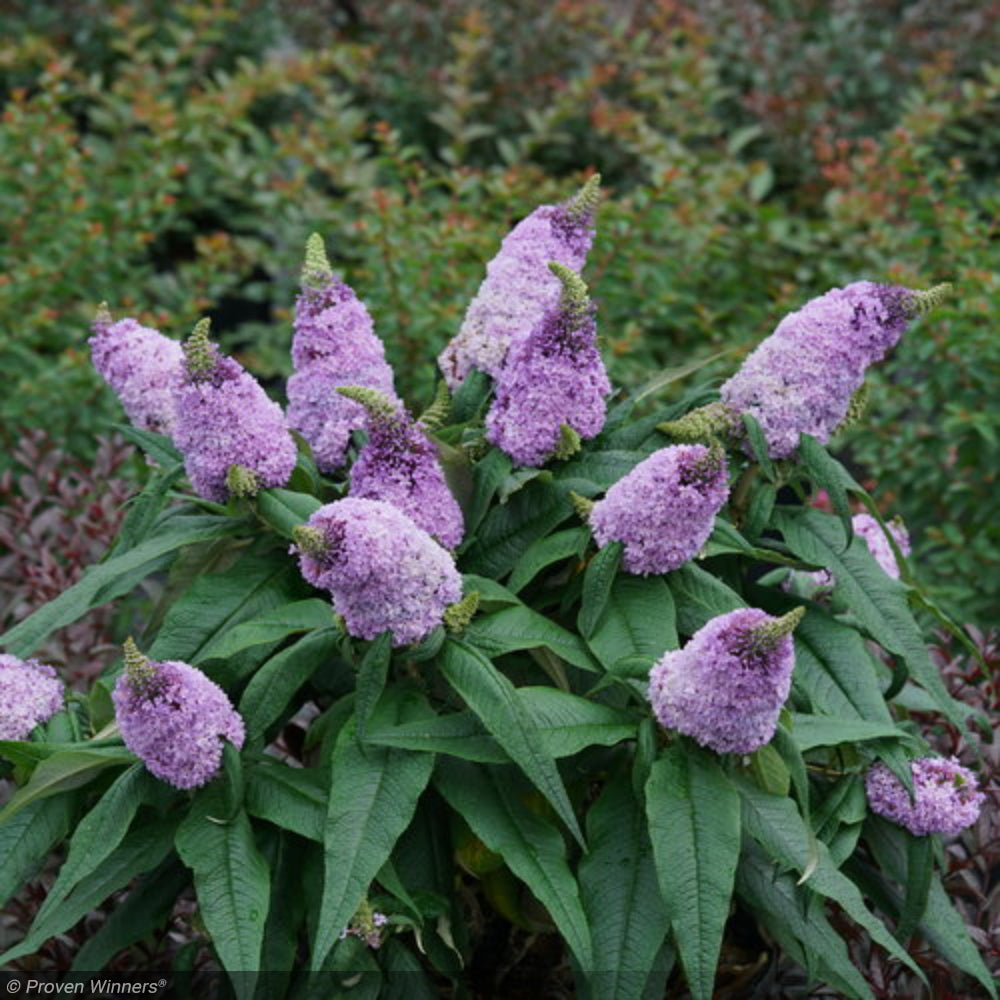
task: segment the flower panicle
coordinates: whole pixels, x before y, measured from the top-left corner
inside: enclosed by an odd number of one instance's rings
[[[312,233],[308,238],[306,243],[303,267],[301,273],[301,284],[305,287],[316,289],[321,287],[332,279],[334,275],[322,237],[317,233]]]

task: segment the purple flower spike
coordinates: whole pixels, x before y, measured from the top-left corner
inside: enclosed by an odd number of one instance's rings
[[[174,442],[184,455],[186,471],[196,492],[207,499],[222,503],[232,494],[252,494],[263,488],[284,486],[288,481],[296,464],[296,447],[280,407],[268,397],[257,381],[233,359],[222,356],[208,338],[208,320],[201,320],[185,346],[186,360],[183,380],[175,395],[177,417]]]
[[[89,339],[94,367],[118,397],[130,421],[137,427],[171,436],[175,422],[174,407],[174,393],[182,378],[183,352],[181,344],[164,336],[155,330],[141,325],[135,319],[127,318],[114,322],[103,303],[93,323],[94,335]]]
[[[628,573],[642,575],[666,573],[679,567],[698,552],[711,534],[715,516],[726,502],[729,493],[727,468],[724,451],[698,445],[675,445],[655,452],[609,489],[605,497],[594,506],[589,518],[596,542],[602,546],[611,541],[624,542],[623,566]]]
[[[599,199],[600,176],[594,175],[573,198],[561,205],[542,205],[515,226],[503,241],[499,252],[487,266],[487,275],[467,311],[460,330],[439,358],[439,366],[450,389],[454,390],[474,367],[497,378],[510,348],[529,333],[547,312],[555,308],[560,296],[560,284],[546,268],[554,260],[575,271],[583,269],[594,237],[593,218]]]
[[[443,622],[446,610],[462,598],[462,581],[451,555],[396,507],[382,501],[349,497],[321,507],[295,535],[302,574],[312,585],[331,592],[336,612],[342,616],[349,634],[370,640],[389,629],[396,647],[421,640]]]
[[[594,309],[587,296],[586,286],[576,273],[555,262],[550,268],[563,285],[563,295],[526,338],[513,346],[497,385],[496,396],[486,419],[486,437],[522,466],[539,466],[552,457],[566,458],[579,447],[580,438],[592,438],[601,431],[605,418],[605,399],[612,389],[597,347]]]
[[[926,292],[863,281],[830,291],[785,317],[772,335],[763,341],[747,358],[741,368],[720,390],[722,400],[736,414],[751,413],[762,426],[771,458],[787,458],[797,450],[800,433],[808,433],[824,444],[849,415],[852,397],[863,385],[866,368],[882,359],[897,342],[913,317],[939,302],[949,286],[939,286]]]
[[[12,655],[4,654],[0,656],[0,740],[27,740],[34,727],[44,723],[63,708],[63,685],[59,680],[55,669],[34,659],[22,660]]]
[[[202,786],[217,773],[221,765],[223,742],[227,740],[238,748],[242,747],[245,736],[244,724],[223,690],[196,668],[179,661],[153,662],[139,652],[132,640],[125,643],[125,671],[118,679],[113,694],[117,722],[125,745],[140,758],[154,776],[180,789]]]
[[[667,652],[651,670],[648,696],[658,721],[665,727],[679,731],[719,753],[750,753],[769,742],[775,732],[780,711],[788,696],[794,664],[794,649],[791,633],[805,612],[800,607],[777,619],[758,609],[739,609],[714,618],[701,628],[681,650]]]
[[[978,788],[976,775],[960,764],[957,758],[924,757],[910,762],[915,794],[913,802],[900,780],[881,762],[868,771],[865,781],[868,801],[872,811],[904,827],[917,837],[937,833],[954,835],[976,822],[986,796]]]
[[[362,449],[350,472],[350,496],[388,502],[409,516],[417,526],[428,532],[447,548],[454,549],[463,541],[464,525],[461,511],[446,483],[435,447],[420,424],[414,421],[401,404],[369,389],[346,386],[340,390],[341,394],[364,405],[368,413],[368,442]]]
[[[863,538],[870,552],[883,570],[894,579],[899,579],[900,571],[891,547],[879,523],[870,515],[864,513],[853,516],[852,521],[854,533]],[[911,550],[909,535],[901,521],[897,518],[887,523],[887,528],[904,556],[910,555]]]

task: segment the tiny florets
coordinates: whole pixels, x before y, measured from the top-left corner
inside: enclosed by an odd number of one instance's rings
[[[350,472],[350,496],[385,501],[407,514],[417,526],[426,531],[448,548],[456,548],[462,540],[464,530],[462,513],[445,480],[436,449],[422,427],[400,405],[392,415],[369,415],[369,440],[361,450]]]
[[[336,612],[343,617],[349,634],[370,640],[389,629],[397,646],[419,641],[443,622],[446,609],[462,598],[462,581],[451,555],[404,513],[384,501],[349,497],[321,507],[308,521],[309,534],[302,537],[308,544],[295,547],[303,576],[310,583],[331,593]]]
[[[54,668],[35,659],[23,660],[8,654],[1,654],[0,659],[0,740],[27,740],[35,726],[45,722],[63,708],[64,690]]]
[[[502,242],[499,252],[487,265],[487,275],[469,306],[459,332],[439,357],[439,366],[450,388],[454,390],[475,367],[497,378],[511,348],[530,333],[545,314],[556,306],[561,292],[560,283],[547,268],[553,260],[579,272],[585,263],[594,237],[593,219],[597,204],[599,177],[595,177],[572,199],[562,204],[540,206],[514,227]]]
[[[609,489],[605,497],[594,506],[588,518],[597,543],[602,546],[614,540],[624,543],[623,566],[627,572],[641,575],[666,573],[679,567],[697,553],[711,534],[715,516],[726,502],[729,493],[726,459],[721,449],[712,450],[700,445],[678,445],[661,449],[650,456]]]
[[[183,352],[181,344],[130,318],[112,322],[109,314],[102,310],[93,324],[94,334],[89,341],[94,367],[118,397],[130,421],[137,427],[172,436],[175,421],[174,393],[181,381],[183,366]]]
[[[257,488],[280,487],[288,482],[296,463],[296,447],[280,406],[269,398],[257,381],[234,360],[221,356],[211,344],[210,362],[206,368],[200,349],[195,364],[190,353],[184,379],[175,392],[177,418],[174,437],[178,449],[184,454],[186,471],[196,492],[207,499],[223,503],[231,494],[227,482],[231,466],[237,465],[252,473]]]
[[[852,518],[853,531],[864,540],[870,552],[884,572],[894,579],[899,579],[900,570],[890,544],[877,520],[869,514],[861,513]],[[909,535],[905,527],[898,518],[887,523],[887,528],[904,556],[909,555],[911,550]]]
[[[747,358],[741,368],[720,390],[722,400],[735,414],[751,413],[761,425],[771,458],[787,458],[796,451],[801,433],[808,433],[824,444],[849,414],[852,397],[862,387],[867,367],[881,360],[898,341],[915,312],[920,293],[904,288],[863,281],[829,291],[784,318],[771,336],[762,342]]]
[[[588,301],[579,302],[576,285],[564,272],[559,275],[566,291],[527,337],[513,344],[497,383],[496,395],[486,418],[486,438],[507,453],[518,465],[539,466],[552,457],[565,457],[561,447],[567,439],[592,439],[603,428],[606,413],[605,400],[612,390],[597,347],[594,308]]]
[[[978,790],[976,775],[960,764],[957,758],[924,757],[910,762],[914,791],[913,801],[900,780],[882,763],[875,764],[867,773],[865,780],[868,802],[873,812],[904,827],[917,836],[939,833],[953,835],[976,822],[986,795]]]
[[[800,609],[777,619],[758,609],[740,609],[714,618],[698,631],[683,649],[667,652],[651,670],[648,695],[656,717],[664,727],[676,730],[719,753],[750,753],[769,742],[774,734],[781,709],[788,696],[794,664],[794,648],[790,633],[803,613]]]
[[[242,747],[245,735],[244,723],[221,688],[196,668],[180,661],[153,662],[127,646],[126,670],[118,679],[113,694],[117,722],[125,745],[140,758],[153,775],[178,788],[184,789],[202,786],[217,773],[221,765],[223,741],[227,740],[238,748]]]

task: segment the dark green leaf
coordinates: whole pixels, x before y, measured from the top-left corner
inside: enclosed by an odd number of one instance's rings
[[[678,644],[673,599],[671,592],[661,577],[641,577],[622,574],[615,579],[602,616],[589,640],[589,647],[607,670],[614,673],[626,673],[622,664],[637,664],[640,672],[646,674],[652,666],[667,650],[676,649]]]
[[[542,749],[536,723],[524,706],[511,682],[479,651],[461,642],[450,640],[445,645],[439,665],[439,669],[457,693],[461,696],[507,753],[542,793],[579,842],[583,843],[582,834],[554,760]]]
[[[318,499],[309,494],[276,488],[260,491],[255,500],[257,513],[265,523],[283,537],[291,539],[295,528],[306,523],[309,519],[322,505]]]
[[[152,473],[142,491],[130,500],[127,507],[127,513],[111,552],[112,557],[120,555],[148,538],[165,505],[169,492],[174,485],[184,474],[184,468],[182,462],[174,462]]]
[[[509,589],[516,594],[544,569],[571,557],[581,558],[590,537],[589,529],[581,526],[562,530],[540,540],[529,547],[516,565],[508,581]]]
[[[499,489],[510,473],[512,465],[508,456],[498,449],[492,449],[473,467],[472,474],[473,488],[467,507],[464,512],[466,538],[472,538],[489,509],[490,504]]]
[[[841,743],[854,743],[886,737],[909,741],[913,738],[889,722],[871,722],[860,719],[845,719],[823,716],[794,713],[790,735],[800,750],[804,752],[818,746],[835,746]]]
[[[526,805],[532,790],[512,769],[490,768],[449,759],[441,761],[435,775],[435,784],[450,806],[464,818],[476,836],[491,850],[498,854],[546,908],[579,964],[587,971],[594,967],[590,933],[580,900],[579,890],[567,863],[565,840],[556,827]]]
[[[896,929],[896,938],[905,943],[921,921],[926,910],[934,868],[934,846],[931,838],[926,836],[920,837],[914,836],[909,839],[907,846],[907,875],[902,909]]]
[[[741,417],[745,429],[746,435],[755,459],[766,477],[774,482],[776,478],[774,467],[769,455],[769,450],[766,437],[760,425],[754,416],[748,412],[744,412]]]
[[[675,599],[678,630],[683,634],[692,635],[713,618],[746,606],[746,602],[735,591],[697,565],[689,563],[667,575],[667,581]]]
[[[654,764],[646,788],[646,807],[659,885],[692,997],[711,1000],[724,927],[728,915],[740,847],[740,797],[713,757],[706,752],[674,745]]]
[[[581,607],[578,618],[578,627],[584,638],[590,638],[607,605],[612,587],[620,565],[624,551],[624,545],[619,541],[612,541],[600,549],[590,561],[585,574],[581,599]]]
[[[256,645],[278,642],[291,635],[332,627],[336,623],[332,606],[329,602],[318,598],[310,598],[281,605],[229,629],[208,644],[198,655],[199,663],[216,658],[223,659]]]
[[[73,796],[66,795],[36,801],[0,824],[0,908],[20,889],[24,881],[38,869],[52,846],[61,840],[69,830],[74,814]]]
[[[386,631],[376,638],[366,651],[359,667],[355,705],[355,712],[357,723],[357,732],[359,739],[364,740],[367,727],[379,698],[385,686],[391,657],[392,635],[391,631]]]
[[[182,861],[192,870],[201,915],[221,964],[231,975],[237,996],[252,997],[259,968],[264,928],[270,901],[270,877],[268,867],[256,846],[248,816],[242,809],[227,817],[224,790],[215,781],[197,792],[190,812],[177,830],[176,847]]]
[[[326,788],[321,773],[314,769],[295,768],[264,758],[247,768],[245,806],[248,813],[313,841],[322,842],[326,811]]]
[[[173,444],[169,437],[158,433],[135,427],[130,424],[117,423],[112,425],[117,432],[137,446],[143,451],[160,467],[166,467],[179,462],[183,462],[183,457]]]
[[[840,465],[815,438],[807,434],[800,434],[799,457],[806,472],[816,487],[826,491],[835,512],[840,519],[848,545],[853,536],[852,516],[844,483],[844,471]]]

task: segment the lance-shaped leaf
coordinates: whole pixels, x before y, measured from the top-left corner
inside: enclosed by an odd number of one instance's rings
[[[24,881],[36,871],[52,846],[63,838],[70,827],[74,810],[73,797],[64,795],[34,802],[0,825],[0,906],[4,905],[19,889]]]
[[[667,575],[667,580],[674,597],[677,611],[677,627],[682,634],[692,635],[712,619],[718,616],[747,606],[742,597],[717,578],[698,566],[689,563]]]
[[[732,893],[740,846],[740,797],[711,754],[675,743],[653,767],[646,788],[646,806],[658,880],[688,985],[695,1000],[710,1000]]]
[[[676,649],[678,644],[674,601],[670,590],[662,578],[619,575],[613,583],[601,617],[588,641],[590,648],[608,671],[618,674],[623,663],[634,664],[634,669],[646,676],[654,663],[668,650]]]
[[[582,527],[563,529],[540,540],[529,547],[516,565],[508,581],[509,588],[514,594],[522,589],[544,569],[571,557],[581,558],[590,537],[589,529]]]
[[[198,655],[198,661],[205,661],[215,658],[227,658],[254,646],[281,641],[291,635],[332,627],[336,621],[331,603],[318,598],[310,598],[281,605],[229,629],[210,642]]]
[[[585,572],[578,623],[580,632],[586,638],[590,638],[607,605],[615,578],[619,568],[624,550],[624,544],[619,541],[613,541],[601,548],[591,560]]]
[[[583,837],[555,762],[542,748],[537,725],[520,700],[513,685],[481,652],[461,642],[449,640],[445,645],[438,667],[453,688],[465,701],[511,758],[546,798],[579,842],[583,845]]]

